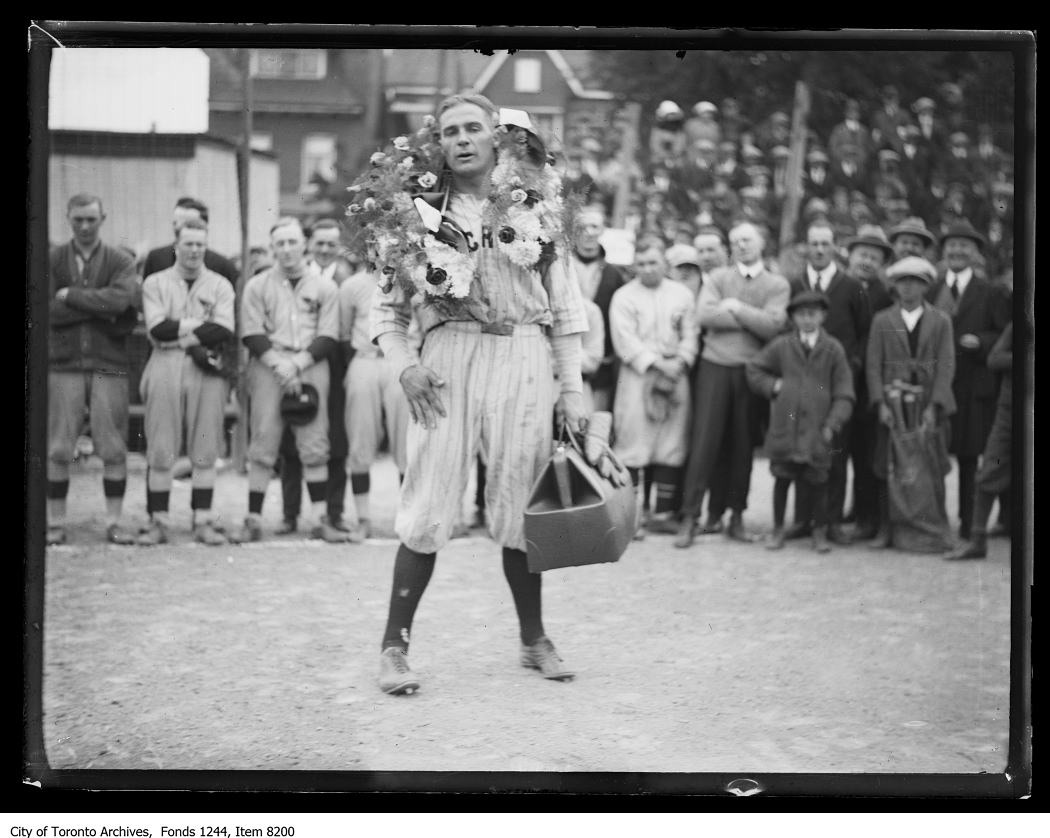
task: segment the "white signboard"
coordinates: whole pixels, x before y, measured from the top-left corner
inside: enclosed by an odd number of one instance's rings
[[[137,48],[66,48],[53,50],[50,77],[49,128],[121,132],[204,133],[208,130],[209,62],[207,55],[199,49]]]

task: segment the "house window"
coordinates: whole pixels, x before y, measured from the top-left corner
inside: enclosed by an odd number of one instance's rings
[[[536,58],[517,58],[514,65],[514,91],[518,93],[535,93],[541,91],[541,61]]]
[[[327,51],[323,49],[256,49],[251,52],[250,71],[252,76],[264,79],[299,79],[314,80],[324,78],[327,70]]]
[[[304,190],[320,187],[320,179],[329,184],[334,182],[336,175],[335,166],[337,158],[336,137],[332,134],[309,134],[304,137],[302,149],[302,182]]]
[[[272,132],[253,132],[251,137],[250,146],[252,150],[269,152],[273,150],[273,136]]]

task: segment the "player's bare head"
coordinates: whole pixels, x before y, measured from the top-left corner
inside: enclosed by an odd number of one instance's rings
[[[466,93],[449,96],[438,106],[438,138],[446,161],[453,174],[465,178],[475,178],[488,173],[495,164],[495,129],[498,113],[492,102],[482,95]]]
[[[579,209],[575,219],[576,233],[576,248],[582,255],[591,255],[597,252],[600,238],[605,229],[605,210],[601,207],[589,205]]]
[[[295,271],[299,269],[305,258],[305,235],[300,221],[296,217],[281,217],[270,229],[270,243],[275,259],[282,269]]]
[[[308,243],[308,249],[315,262],[323,268],[327,267],[335,261],[339,254],[340,238],[340,226],[334,219],[320,219],[311,228]]]
[[[175,253],[177,265],[184,270],[193,273],[199,272],[202,266],[207,245],[208,226],[203,220],[192,218],[187,220],[176,230]]]
[[[639,244],[634,257],[634,267],[639,280],[646,286],[653,286],[659,283],[663,278],[667,269],[664,243],[654,239],[648,239]]]
[[[834,256],[834,233],[830,225],[825,221],[819,221],[810,225],[807,230],[806,244],[808,261],[815,270],[824,270],[831,262]]]
[[[710,226],[702,228],[693,241],[693,245],[696,249],[700,268],[704,271],[709,271],[725,265],[728,257],[725,241],[721,230],[716,227]]]
[[[745,265],[752,265],[760,260],[765,243],[764,237],[758,227],[749,222],[743,222],[733,226],[729,232],[729,241],[733,256],[737,261]]]
[[[97,196],[87,193],[80,193],[70,198],[67,207],[67,218],[76,241],[82,247],[93,247],[98,238],[101,226],[106,216],[103,211],[101,199]]]

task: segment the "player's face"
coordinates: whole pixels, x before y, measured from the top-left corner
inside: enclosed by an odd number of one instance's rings
[[[175,247],[176,264],[182,269],[193,272],[199,271],[202,267],[207,244],[207,234],[205,230],[190,228],[183,228],[178,232]]]
[[[596,249],[599,243],[599,239],[604,230],[604,223],[601,214],[587,212],[580,215],[577,220],[577,246],[583,253]]]
[[[85,248],[92,247],[98,240],[101,226],[105,218],[99,204],[96,202],[91,204],[82,206],[75,206],[69,209],[67,216],[74,238],[79,246]]]
[[[334,262],[338,254],[339,246],[339,230],[331,228],[325,228],[314,232],[310,240],[309,247],[310,253],[316,263],[322,268],[326,268]]]
[[[893,245],[896,257],[899,259],[908,256],[925,256],[925,242],[919,236],[909,233],[901,233],[894,240]]]
[[[976,244],[968,238],[958,237],[951,237],[944,244],[944,257],[948,267],[953,271],[962,271],[973,264],[976,254]]]
[[[653,287],[659,284],[665,273],[665,262],[658,250],[652,249],[636,254],[635,265],[636,274],[644,286]]]
[[[730,245],[735,259],[745,265],[752,265],[761,259],[763,243],[761,237],[753,227],[748,225],[735,228],[730,234]]]
[[[721,241],[716,235],[700,235],[693,244],[697,251],[701,270],[709,272],[725,264],[726,253]]]
[[[807,237],[807,255],[810,265],[817,271],[823,270],[830,265],[834,254],[833,232],[827,228],[816,227],[809,230]]]
[[[849,269],[851,274],[865,281],[870,281],[876,279],[884,261],[884,255],[882,250],[876,247],[867,245],[857,245],[850,251],[849,260]]]
[[[671,268],[673,278],[683,283],[688,284],[696,281],[700,279],[700,267],[690,264],[683,264],[678,266]]]
[[[495,159],[495,147],[491,116],[479,106],[467,103],[452,106],[439,117],[440,144],[446,160],[454,174],[464,177],[472,177],[485,174],[494,167]]]
[[[823,308],[819,306],[802,306],[795,309],[792,314],[792,320],[795,326],[802,332],[808,334],[817,330],[824,321],[825,317],[825,313]]]
[[[277,264],[286,272],[290,271],[297,272],[305,259],[305,242],[302,230],[298,225],[288,224],[277,228],[271,233],[271,248]]]

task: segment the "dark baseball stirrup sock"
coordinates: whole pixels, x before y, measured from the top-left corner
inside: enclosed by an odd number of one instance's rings
[[[773,519],[775,528],[782,528],[784,524],[787,502],[788,493],[792,482],[790,478],[779,477],[775,478],[773,500]]]
[[[154,513],[165,513],[169,512],[170,496],[170,491],[159,491],[147,490],[147,506],[151,515]]]
[[[410,631],[416,609],[433,573],[437,553],[419,553],[401,544],[396,555],[387,625],[382,642],[382,650],[396,646],[407,652],[410,638]]]
[[[545,634],[542,619],[542,610],[541,591],[542,579],[541,574],[529,572],[525,551],[504,547],[502,552],[504,573],[511,590],[519,620],[522,644],[531,645]]]
[[[123,498],[126,490],[126,479],[109,479],[103,478],[103,485],[104,497],[109,498]]]
[[[256,515],[261,515],[263,508],[265,496],[265,492],[259,491],[249,491],[248,508],[249,514]]]
[[[198,510],[210,510],[213,503],[214,490],[210,488],[191,488],[191,509],[195,511]]]
[[[370,493],[370,475],[367,471],[363,473],[351,473],[350,479],[352,494],[357,495]]]
[[[996,499],[996,495],[976,487],[975,492],[971,529],[971,538],[980,535],[986,535],[990,514]]]
[[[327,501],[327,481],[318,481],[316,482],[308,482],[307,487],[308,495],[310,499],[311,503],[319,503]]]
[[[49,480],[47,483],[47,498],[51,500],[63,500],[68,496],[70,480],[56,481]]]
[[[652,495],[652,490],[655,480],[653,467],[644,469],[644,483],[643,506],[643,510],[650,511],[650,499]]]
[[[676,500],[680,478],[681,469],[676,467],[661,465],[654,465],[650,470],[653,476],[653,483],[656,489],[656,496],[654,513],[659,515],[675,511],[677,507]]]
[[[811,518],[814,526],[819,528],[827,526],[829,522],[827,482],[816,484],[808,484],[808,489],[811,508]]]

